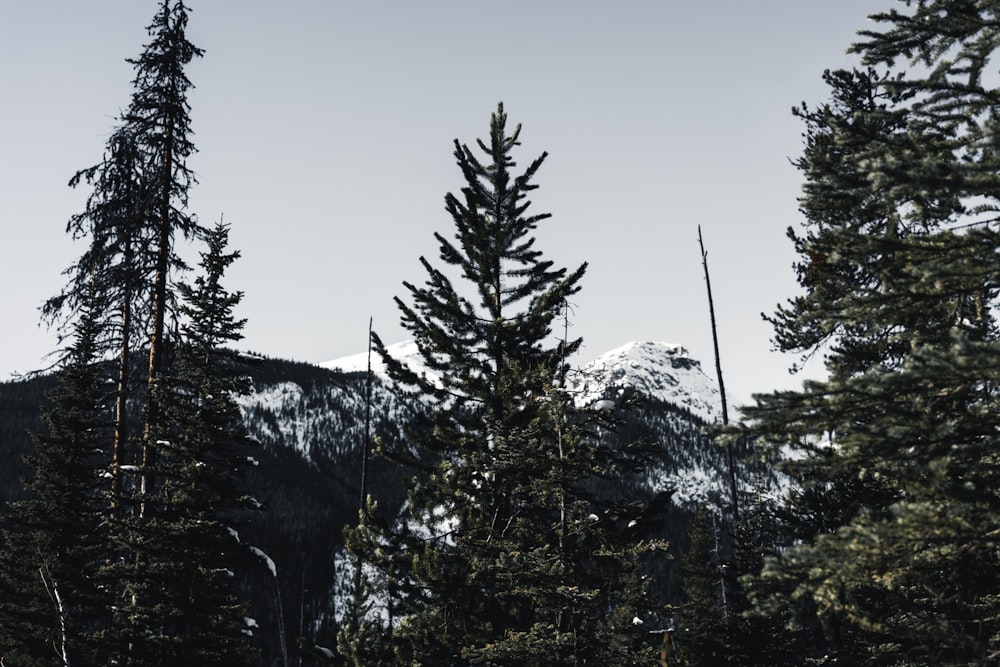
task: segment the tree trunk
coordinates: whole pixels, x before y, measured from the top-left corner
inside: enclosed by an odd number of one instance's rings
[[[146,494],[153,491],[154,480],[149,468],[155,465],[156,455],[152,432],[160,418],[158,400],[155,389],[162,371],[171,234],[171,205],[173,118],[167,117],[165,146],[161,164],[157,244],[157,256],[153,295],[153,308],[149,350],[145,422],[141,470],[140,495],[142,499],[140,507],[140,518],[145,515]]]
[[[728,417],[727,402],[720,357],[715,313],[706,253],[703,242],[700,224],[698,228],[699,243],[704,271],[709,307],[716,369],[721,401],[722,419],[723,425],[728,425]],[[734,456],[731,443],[727,443],[726,448],[729,488],[730,486],[732,520],[734,527],[738,520],[738,510],[737,487],[735,472]]]
[[[125,463],[128,434],[127,413],[127,400],[129,392],[129,378],[131,371],[130,355],[131,351],[130,347],[133,315],[132,308],[133,289],[131,272],[133,265],[134,253],[130,239],[126,239],[123,251],[123,262],[127,270],[121,307],[121,338],[116,389],[114,427],[112,458],[112,473],[109,519],[109,530],[113,530],[112,526],[116,517],[116,513],[123,486],[123,474],[120,467]]]

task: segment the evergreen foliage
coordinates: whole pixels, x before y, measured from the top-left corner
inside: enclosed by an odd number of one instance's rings
[[[689,532],[689,547],[683,558],[683,588],[686,599],[680,612],[680,644],[683,648],[684,664],[692,667],[727,664],[729,655],[727,645],[726,602],[723,598],[725,582],[722,565],[718,550],[718,539],[707,508],[701,507],[692,521]]]
[[[142,248],[153,241],[144,222],[144,201],[147,196],[143,191],[139,150],[130,131],[121,127],[113,132],[106,145],[105,154],[99,163],[76,173],[70,181],[71,188],[86,182],[92,189],[83,211],[72,216],[66,230],[74,239],[87,238],[90,244],[80,258],[64,271],[68,278],[68,283],[59,294],[47,300],[42,307],[43,320],[53,324],[71,323],[79,315],[86,298],[93,294],[93,286],[98,285],[105,312],[101,352],[116,352],[123,343],[134,347],[144,323],[135,323],[133,318],[148,310],[149,296],[148,289],[142,294],[143,278],[153,268]]]
[[[827,643],[817,654],[856,664],[994,664],[1000,649],[1000,565],[995,517],[997,512],[998,344],[994,311],[1000,278],[997,219],[1000,165],[995,145],[998,91],[984,71],[998,41],[997,8],[990,3],[927,1],[874,16],[878,28],[864,32],[854,48],[868,70],[827,72],[832,101],[817,108],[796,109],[807,128],[805,153],[798,163],[806,179],[801,207],[806,219],[803,234],[789,232],[802,259],[796,267],[804,293],[780,308],[772,320],[781,350],[825,355],[829,380],[805,383],[802,390],[758,397],[756,406],[746,411],[763,440],[802,448],[807,457],[793,465],[805,488],[790,499],[796,544],[767,559],[761,574],[747,582],[760,613],[774,616],[789,608],[801,612],[792,627],[821,629]]]
[[[161,409],[159,398],[162,392],[156,386],[165,370],[169,327],[167,321],[173,302],[171,275],[185,266],[174,250],[175,236],[179,233],[189,238],[204,237],[204,230],[187,211],[188,193],[195,180],[186,160],[196,150],[192,142],[187,94],[192,85],[185,72],[185,67],[203,52],[186,38],[188,10],[182,0],[164,0],[148,29],[151,40],[136,60],[130,60],[136,71],[131,102],[122,119],[124,128],[132,137],[138,149],[142,180],[145,223],[153,240],[151,261],[154,270],[147,277],[150,297],[148,349],[143,436],[139,487],[142,494],[153,492],[157,483],[151,472],[156,466],[158,447],[151,433],[160,425]],[[140,515],[146,506],[139,505]]]
[[[30,498],[15,505],[4,538],[2,615],[11,621],[0,634],[2,660],[95,664],[247,664],[245,606],[238,600],[235,573],[242,555],[233,525],[236,513],[251,503],[242,493],[238,477],[249,461],[243,447],[243,418],[234,397],[248,390],[249,381],[225,346],[240,339],[243,323],[232,314],[242,295],[225,292],[221,275],[239,253],[225,254],[228,230],[221,225],[208,234],[186,211],[188,190],[195,180],[185,161],[194,152],[188,115],[186,64],[202,53],[185,38],[188,11],[182,0],[163,0],[148,30],[151,40],[136,61],[132,101],[111,136],[102,162],[75,175],[70,185],[85,182],[94,187],[84,211],[71,219],[67,231],[90,242],[82,257],[67,270],[68,286],[43,306],[44,318],[73,328],[74,343],[63,356],[64,371],[48,422],[48,435],[39,439]],[[202,256],[203,275],[191,286],[177,285],[183,304],[175,299],[173,277],[184,265],[172,246],[176,235],[207,240],[209,248]],[[135,382],[131,367],[144,328],[149,359],[145,382]],[[117,383],[113,398],[107,393],[102,370],[110,356],[117,356]],[[141,458],[136,446],[140,423],[143,436]],[[179,318],[180,327],[168,326],[167,318]]]
[[[171,279],[185,265],[173,248],[175,235],[199,239],[205,232],[187,212],[188,192],[195,179],[186,162],[196,149],[192,143],[187,95],[191,85],[183,69],[202,52],[185,38],[189,10],[182,0],[162,0],[148,30],[150,41],[137,59],[129,60],[135,67],[132,100],[108,140],[102,161],[75,174],[69,185],[88,184],[92,189],[84,210],[71,218],[66,230],[75,238],[89,239],[89,245],[79,259],[66,270],[68,282],[64,289],[46,302],[41,311],[45,320],[63,326],[77,318],[90,282],[97,284],[96,295],[108,315],[97,344],[102,355],[112,352],[118,361],[114,441],[112,456],[112,510],[120,511],[118,498],[129,484],[122,467],[136,463],[138,434],[129,413],[144,401],[142,436],[158,418],[155,393],[147,390],[164,368],[163,354],[171,328],[167,322],[175,308]],[[144,346],[149,357],[145,378],[138,380],[131,351]],[[147,441],[142,446],[142,460],[155,456],[153,444]]]
[[[22,482],[27,475],[25,459],[36,449],[30,434],[43,432],[44,425],[42,417],[48,398],[58,385],[56,374],[44,374],[0,383],[0,451],[5,463],[0,469],[0,507],[14,501],[26,498],[26,491]]]
[[[147,506],[146,514],[131,521],[130,547],[137,555],[135,564],[126,563],[122,571],[126,595],[132,601],[123,612],[131,658],[144,665],[165,664],[233,665],[246,664],[245,607],[238,599],[234,571],[247,559],[233,532],[236,514],[253,502],[243,495],[237,480],[249,463],[242,416],[234,397],[249,392],[249,379],[237,354],[224,347],[240,340],[244,320],[236,320],[233,312],[243,294],[226,292],[221,282],[226,269],[240,254],[227,252],[228,228],[220,224],[208,232],[206,251],[202,253],[201,274],[192,285],[180,284],[184,322],[174,365],[156,391],[162,391],[163,421],[153,432],[162,453],[156,463],[155,474],[162,482],[156,493],[141,499]]]
[[[578,412],[564,388],[566,358],[580,346],[580,340],[555,341],[552,332],[568,298],[577,292],[586,264],[571,272],[557,268],[534,247],[533,231],[549,214],[530,215],[528,196],[545,153],[516,176],[512,151],[519,144],[520,125],[507,135],[506,115],[501,104],[491,119],[489,139],[477,143],[486,160],[456,140],[454,155],[466,181],[460,196],[448,194],[444,202],[455,226],[454,243],[437,233],[441,261],[464,281],[457,288],[445,271],[420,258],[428,276],[424,288],[405,282],[411,302],[397,298],[402,323],[416,341],[423,361],[441,380],[419,376],[389,356],[376,336],[375,343],[396,382],[428,401],[430,414],[409,424],[422,474],[410,497],[404,522],[378,539],[354,540],[372,546],[364,561],[379,565],[388,576],[396,661],[406,664],[560,665],[630,664],[652,654],[644,633],[632,620],[646,614],[651,606],[638,572],[641,555],[656,547],[615,524],[613,508],[601,506],[585,483],[609,472],[631,452],[597,445],[590,430],[599,415]]]
[[[104,499],[99,493],[100,469],[109,441],[109,416],[103,408],[104,390],[101,367],[94,355],[99,334],[99,310],[84,302],[56,389],[51,394],[44,435],[35,436],[36,451],[30,461],[34,473],[27,485],[29,498],[10,504],[0,552],[0,658],[12,665],[99,664],[102,654],[98,633],[107,622],[110,599],[99,568],[107,546],[106,533],[100,528],[104,520]]]

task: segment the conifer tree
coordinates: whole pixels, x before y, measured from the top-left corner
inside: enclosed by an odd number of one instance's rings
[[[79,315],[85,299],[96,288],[100,292],[104,307],[101,335],[95,342],[96,356],[113,355],[117,357],[117,378],[114,404],[114,439],[110,472],[112,482],[111,499],[121,496],[122,466],[127,463],[126,444],[130,440],[128,410],[130,401],[134,402],[133,353],[141,344],[142,335],[148,325],[149,287],[144,278],[153,271],[144,248],[153,242],[145,223],[146,195],[143,189],[138,149],[128,128],[117,128],[109,139],[101,162],[74,175],[69,184],[75,188],[85,182],[93,188],[84,210],[70,219],[66,230],[75,238],[89,238],[90,245],[77,262],[64,271],[70,281],[59,294],[47,300],[42,309],[43,319],[52,324],[72,323]]]
[[[502,104],[492,116],[489,139],[477,143],[486,160],[456,140],[454,155],[466,181],[460,196],[448,194],[444,202],[455,226],[454,242],[437,233],[443,270],[420,258],[428,276],[424,288],[405,282],[410,302],[397,298],[403,325],[412,335],[432,377],[416,374],[390,357],[379,339],[375,341],[395,380],[429,401],[429,416],[410,425],[410,435],[425,469],[410,497],[404,526],[387,537],[381,561],[397,596],[396,660],[408,664],[558,665],[585,664],[630,664],[652,650],[635,620],[650,606],[639,580],[638,561],[646,545],[625,536],[584,484],[611,466],[607,459],[622,453],[599,447],[586,431],[595,415],[577,414],[564,387],[566,360],[580,345],[580,340],[555,340],[552,329],[567,299],[578,290],[586,264],[571,272],[557,268],[534,247],[533,231],[549,214],[528,214],[534,177],[546,157],[544,153],[517,176],[512,151],[519,144],[520,125],[509,134]],[[464,281],[456,286],[452,272]],[[375,553],[365,559],[378,564]]]
[[[193,153],[187,97],[191,85],[183,70],[201,52],[185,38],[188,10],[182,0],[163,0],[148,30],[151,40],[136,61],[132,100],[109,139],[103,160],[75,175],[70,185],[89,184],[93,189],[84,211],[72,218],[67,231],[90,242],[82,257],[67,270],[67,287],[43,306],[43,317],[73,330],[76,341],[65,356],[63,378],[49,422],[51,433],[39,441],[38,471],[32,487],[36,497],[20,505],[6,535],[0,581],[9,595],[0,612],[12,620],[0,633],[24,661],[30,656],[80,664],[246,664],[243,605],[236,599],[234,574],[241,552],[230,525],[234,511],[253,504],[237,492],[236,477],[248,461],[239,451],[243,420],[232,396],[246,389],[246,380],[224,346],[239,339],[242,325],[231,313],[242,296],[222,290],[221,275],[239,253],[226,254],[227,231],[221,226],[209,235],[187,212],[188,190],[195,180],[185,161]],[[210,241],[201,263],[205,274],[191,287],[176,287],[186,302],[178,308],[174,280],[185,265],[173,248],[176,236]],[[117,359],[116,390],[111,401],[97,368],[112,355]],[[143,383],[132,380],[132,355],[145,345],[149,359]],[[179,338],[168,340],[178,328],[168,323],[179,316],[184,321]],[[95,466],[107,467],[107,475],[95,475]],[[136,450],[141,432],[142,455]]]
[[[71,218],[66,230],[76,238],[88,238],[89,245],[79,260],[66,270],[69,279],[65,288],[43,306],[44,319],[63,325],[76,319],[86,290],[92,281],[102,293],[114,325],[104,327],[100,343],[103,351],[113,350],[118,362],[113,459],[111,467],[114,505],[124,491],[122,467],[134,464],[133,441],[145,433],[130,433],[129,406],[145,403],[141,430],[145,432],[158,418],[158,410],[147,388],[164,369],[164,349],[170,328],[166,324],[174,309],[171,280],[185,265],[173,248],[176,235],[197,239],[205,232],[187,211],[188,191],[195,181],[186,160],[196,150],[192,142],[187,94],[191,87],[184,68],[202,52],[185,38],[189,10],[182,0],[161,0],[156,15],[147,30],[151,40],[138,58],[130,61],[136,70],[131,101],[110,138],[101,162],[77,173],[69,183],[75,187],[85,182],[93,188],[83,212]],[[144,346],[149,359],[142,383],[133,379],[132,352]],[[153,444],[145,437],[141,459],[155,457]]]
[[[806,220],[804,234],[790,233],[801,258],[796,268],[805,293],[779,309],[774,319],[777,345],[788,352],[825,353],[829,379],[805,384],[801,391],[763,395],[748,413],[763,439],[800,446],[809,456],[794,465],[806,488],[792,507],[813,526],[800,543],[769,559],[754,583],[756,605],[765,615],[793,605],[811,611],[825,631],[830,655],[865,664],[993,664],[1000,649],[1000,568],[995,518],[998,507],[998,344],[994,310],[1000,278],[997,220],[1000,164],[994,145],[999,95],[985,71],[998,39],[997,8],[988,3],[926,1],[874,16],[879,28],[867,31],[853,48],[869,70],[827,73],[833,101],[816,109],[798,109],[807,126],[806,150],[798,165],[807,179],[801,203]]]
[[[235,536],[236,513],[253,504],[239,490],[238,479],[248,464],[243,419],[234,397],[249,391],[249,381],[238,355],[225,347],[241,339],[244,320],[236,320],[234,311],[243,294],[226,292],[221,282],[226,269],[240,254],[227,252],[228,228],[220,224],[208,232],[207,249],[202,255],[202,273],[191,286],[181,283],[183,325],[174,368],[156,388],[163,411],[163,421],[153,432],[162,451],[154,470],[163,485],[156,504],[150,507],[145,517],[134,519],[134,538],[142,542],[143,557],[136,567],[129,563],[121,570],[128,596],[135,601],[123,613],[131,660],[144,665],[164,664],[233,665],[247,664],[244,604],[238,601],[234,576],[245,556]]]
[[[371,566],[361,558],[381,554],[373,560],[384,568],[388,560],[384,551],[387,528],[379,518],[378,505],[367,495],[364,508],[359,509],[359,520],[357,526],[344,526],[345,549],[356,557],[350,567],[356,568],[351,586],[351,607],[346,620],[337,635],[338,653],[347,665],[373,667],[394,665],[391,620],[388,616],[393,602],[388,584],[389,578],[385,570]]]
[[[721,599],[723,582],[722,567],[717,548],[717,536],[713,536],[708,510],[702,507],[692,520],[689,530],[689,547],[683,558],[682,587],[686,599],[682,607],[680,617],[680,641],[684,656],[684,664],[691,667],[728,664],[727,630],[723,618],[723,603]]]
[[[153,237],[150,316],[142,468],[155,467],[156,445],[150,434],[159,422],[160,410],[157,400],[156,382],[165,369],[165,351],[168,328],[167,321],[172,294],[170,287],[171,272],[184,266],[174,250],[174,237],[179,233],[189,238],[203,236],[204,230],[187,211],[188,193],[195,180],[186,160],[196,151],[192,141],[187,94],[192,85],[185,72],[185,67],[203,52],[186,38],[188,9],[182,0],[164,0],[148,29],[151,40],[137,59],[130,61],[136,68],[131,102],[121,121],[136,141],[142,164],[144,201],[148,207],[146,223]],[[153,493],[155,481],[143,470],[139,494]]]
[[[33,476],[26,486],[30,497],[8,508],[0,555],[0,657],[8,665],[99,664],[104,656],[99,634],[109,619],[111,600],[101,569],[108,541],[102,529],[105,501],[100,492],[99,469],[108,453],[110,417],[104,406],[105,391],[102,367],[94,349],[100,336],[100,306],[92,289],[89,300],[82,303],[74,334],[46,416],[47,432],[35,437],[36,453],[30,460]]]

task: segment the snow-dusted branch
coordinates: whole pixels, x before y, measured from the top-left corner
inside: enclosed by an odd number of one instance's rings
[[[276,616],[283,663],[284,667],[288,667],[288,654],[285,629],[284,624],[284,614],[281,599],[280,587],[275,562],[264,551],[255,546],[249,546],[249,550],[255,555],[262,560],[273,577],[274,589],[275,610]]]
[[[65,667],[69,667],[69,661],[67,649],[66,611],[56,582],[43,558],[41,566],[38,571],[44,587],[49,598],[53,604],[59,618],[60,632],[58,642],[53,638],[53,649]]]

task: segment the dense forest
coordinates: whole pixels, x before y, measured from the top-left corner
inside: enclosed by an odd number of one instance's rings
[[[435,234],[439,256],[421,259],[423,279],[405,282],[394,303],[418,353],[418,367],[398,359],[373,330],[368,351],[388,370],[385,382],[369,373],[341,373],[241,354],[240,291],[229,288],[226,273],[241,254],[229,248],[228,224],[202,225],[189,208],[193,146],[186,67],[203,52],[186,37],[189,10],[183,0],[158,0],[143,51],[133,60],[132,94],[96,163],[77,172],[70,185],[87,191],[86,205],[66,225],[82,252],[65,272],[66,284],[41,308],[44,322],[62,334],[54,373],[0,387],[0,441],[13,463],[0,469],[0,666],[337,664],[342,665],[1000,665],[1000,460],[1000,334],[994,314],[1000,289],[1000,93],[991,64],[1000,40],[1000,5],[966,0],[907,0],[874,20],[851,47],[859,67],[823,73],[830,98],[792,110],[803,124],[801,224],[789,232],[800,290],[768,316],[779,350],[824,360],[826,375],[795,390],[759,395],[735,423],[707,424],[681,407],[618,391],[579,401],[569,360],[583,339],[569,337],[568,303],[585,285],[587,266],[557,267],[535,243],[535,232],[550,216],[530,204],[547,154],[518,163],[521,128],[498,103],[482,139],[453,145],[458,188],[444,197],[451,232]],[[735,481],[687,505],[648,479],[708,468]],[[193,271],[177,251],[182,241],[201,249]],[[296,404],[262,400],[295,385]],[[291,443],[289,423],[310,429]]]

